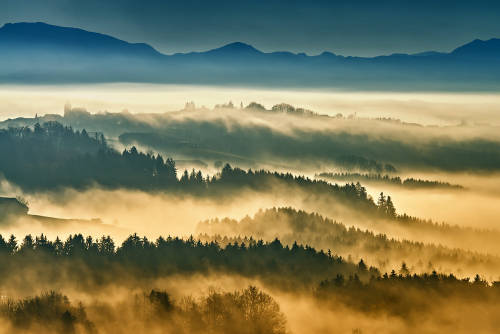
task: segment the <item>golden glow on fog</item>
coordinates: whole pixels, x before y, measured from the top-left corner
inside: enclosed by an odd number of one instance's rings
[[[74,106],[81,106],[93,113],[101,111],[120,112],[125,109],[137,113],[157,113],[182,109],[186,101],[194,101],[196,105],[211,108],[215,105],[231,101],[237,106],[255,101],[261,103],[268,108],[275,104],[284,102],[313,110],[317,112],[333,115],[340,113],[347,115],[356,113],[360,117],[390,117],[399,118],[405,121],[426,124],[456,124],[462,121],[500,124],[500,94],[444,93],[401,93],[379,92],[345,92],[321,90],[299,90],[257,89],[199,86],[154,85],[150,84],[100,84],[96,85],[32,86],[0,86],[0,120],[13,117],[41,115],[49,113],[62,114],[64,103],[69,102]]]

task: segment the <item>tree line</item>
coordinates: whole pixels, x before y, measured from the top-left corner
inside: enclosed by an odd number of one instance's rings
[[[325,172],[314,175],[319,178],[338,181],[357,182],[376,182],[385,183],[398,186],[402,186],[408,188],[423,188],[428,189],[439,188],[460,190],[465,188],[463,186],[446,182],[411,178],[402,179],[400,176],[394,176],[378,174],[337,172],[338,173],[328,172]]]
[[[412,274],[404,262],[398,271],[382,274],[361,260],[356,264],[348,262],[337,256],[294,243],[291,247],[283,246],[279,240],[267,242],[247,238],[247,244],[229,244],[224,247],[215,242],[208,243],[193,239],[159,238],[154,242],[131,234],[118,248],[110,237],[103,237],[98,240],[75,234],[63,242],[58,238],[52,242],[42,235],[34,238],[28,235],[18,244],[14,236],[0,242],[0,270],[3,274],[0,280],[1,286],[16,284],[26,288],[25,278],[36,273],[38,285],[43,286],[44,281],[50,286],[63,284],[70,287],[72,282],[77,282],[78,289],[96,294],[103,293],[110,285],[131,288],[172,275],[217,274],[226,273],[259,280],[264,286],[314,298],[324,310],[347,307],[372,316],[391,315],[410,323],[427,319],[436,312],[445,318],[453,315],[443,313],[448,302],[455,307],[486,308],[490,310],[484,319],[487,325],[493,324],[498,315],[497,301],[500,296],[500,282],[489,283],[477,275],[472,279],[436,273]],[[185,299],[177,302],[165,291],[155,290],[136,299],[130,311],[139,321],[141,331],[162,328],[164,332],[195,333],[199,332],[230,333],[241,325],[241,333],[283,333],[284,319],[272,298],[254,287],[235,292],[213,292],[199,300]],[[0,303],[0,315],[8,319],[15,328],[26,329],[39,322],[56,333],[95,332],[96,328],[82,306],[72,306],[64,296],[52,293],[29,299]],[[113,315],[123,323],[125,318],[122,307],[120,313]]]
[[[135,234],[130,236],[118,247],[109,236],[98,240],[78,234],[69,236],[64,242],[57,237],[53,242],[43,235],[34,237],[28,235],[19,243],[13,235],[6,240],[0,236],[0,272],[5,273],[0,278],[0,284],[7,282],[14,277],[26,277],[25,273],[36,269],[39,281],[48,280],[53,276],[71,278],[98,287],[113,283],[118,276],[125,280],[144,280],[173,275],[216,272],[241,275],[260,279],[273,285],[278,285],[285,289],[301,289],[315,284],[326,277],[334,275],[355,273],[365,278],[372,274],[378,274],[377,269],[373,267],[366,271],[340,257],[302,245],[285,246],[277,239],[268,242],[252,239],[240,244],[235,243],[222,246],[215,242],[202,242],[193,238],[183,239],[176,237],[158,238],[155,242]]]
[[[316,289],[314,294],[320,301],[331,307],[341,304],[368,314],[379,316],[387,314],[401,318],[417,326],[419,321],[424,321],[430,319],[433,312],[438,321],[445,322],[453,318],[458,322],[457,318],[468,319],[474,323],[477,319],[477,313],[473,312],[466,314],[458,310],[478,307],[479,309],[488,310],[489,314],[484,317],[484,322],[489,326],[493,325],[500,314],[497,301],[500,296],[500,282],[496,281],[490,284],[478,275],[473,278],[458,278],[452,274],[441,274],[434,271],[430,273],[416,274],[410,274],[407,265],[403,262],[398,272],[394,270],[381,276],[373,277],[367,281],[361,280],[356,274],[347,276],[341,275],[321,282]]]
[[[134,146],[120,153],[109,146],[102,134],[89,135],[85,130],[77,131],[56,122],[48,122],[41,125],[37,124],[32,128],[10,128],[6,130],[0,130],[0,155],[10,159],[0,159],[0,171],[6,179],[26,190],[51,190],[66,187],[81,189],[97,185],[110,188],[125,188],[224,198],[244,189],[250,189],[256,191],[266,191],[271,189],[273,185],[279,184],[291,187],[297,187],[311,194],[330,196],[362,211],[375,214],[382,212],[360,184],[333,185],[321,180],[315,180],[302,176],[295,176],[290,173],[281,173],[262,170],[243,170],[226,164],[218,174],[211,176],[203,175],[201,171],[185,171],[178,177],[175,161],[171,158],[164,158],[159,154],[141,152]]]
[[[204,241],[216,241],[222,245],[237,242],[245,242],[251,237],[270,241],[277,237],[286,245],[292,245],[296,242],[305,243],[317,249],[329,250],[345,258],[364,259],[373,264],[381,270],[389,270],[405,261],[413,272],[429,271],[436,269],[448,272],[460,269],[463,272],[487,274],[500,274],[500,259],[496,256],[473,252],[461,249],[455,249],[438,245],[402,239],[391,238],[386,235],[346,225],[318,214],[286,207],[259,210],[253,217],[247,216],[239,220],[227,218],[216,218],[200,222],[197,226],[196,230],[198,237]],[[471,234],[470,230],[463,230],[463,234]],[[455,233],[452,229],[443,233]]]

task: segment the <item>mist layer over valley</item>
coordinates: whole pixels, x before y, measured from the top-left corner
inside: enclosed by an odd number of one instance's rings
[[[359,1],[140,1],[4,1],[0,1],[0,334],[265,334],[498,333],[500,326],[500,120],[500,3],[478,0],[473,2]]]
[[[4,86],[1,90],[0,159],[0,291],[0,319],[4,332],[115,333],[232,333],[243,328],[249,333],[305,333],[332,332],[331,322],[337,323],[339,333],[455,331],[463,334],[475,329],[491,333],[497,324],[500,270],[499,221],[500,143],[497,95],[459,94],[343,93],[174,86],[120,85],[29,87]],[[320,315],[320,320],[310,327],[305,320]]]
[[[499,104],[495,95],[456,94],[346,93],[272,91],[240,89],[221,89],[205,87],[103,85],[94,90],[92,86],[34,88],[27,91],[20,88],[2,89],[7,105],[17,113],[37,114],[39,118],[15,119],[1,123],[2,127],[32,126],[37,122],[56,121],[79,130],[103,133],[109,145],[121,150],[134,145],[145,152],[149,150],[174,158],[179,169],[202,170],[204,174],[214,175],[227,163],[244,168],[258,169],[263,168],[313,177],[321,173],[389,174],[391,178],[397,177],[446,182],[463,187],[463,191],[448,191],[439,187],[415,188],[394,188],[392,184],[373,183],[366,179],[326,180],[340,183],[360,181],[375,199],[381,191],[392,194],[398,209],[408,214],[438,221],[480,228],[495,228],[496,194],[495,176],[499,168],[498,131],[495,119]],[[83,107],[67,108],[65,117],[62,104],[76,101]],[[228,96],[234,101],[233,105],[219,103],[213,111],[212,107]],[[188,104],[183,108],[184,102],[195,96],[198,104]],[[296,103],[304,108],[279,103],[284,100]],[[46,116],[37,109],[64,116]],[[122,113],[123,108],[137,113]],[[86,109],[98,114],[88,114],[82,111]],[[450,203],[460,201],[458,208]],[[471,210],[478,204],[482,210]],[[206,104],[210,109],[196,106]],[[178,113],[167,111],[181,109]],[[239,100],[244,104],[240,110]]]

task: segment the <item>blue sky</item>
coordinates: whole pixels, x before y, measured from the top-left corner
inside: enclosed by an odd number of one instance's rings
[[[473,1],[424,0],[418,1],[362,1],[358,0],[344,1],[326,0],[292,1],[264,0],[245,1],[143,0],[87,0],[83,1],[67,0],[0,0],[0,23],[27,21],[40,21],[52,24],[77,27],[107,34],[132,42],[145,42],[166,53],[206,50],[236,41],[246,42],[264,51],[274,51],[285,50],[313,54],[330,51],[338,54],[368,56],[398,52],[410,53],[430,50],[447,51],[476,38],[487,39],[500,36],[500,1],[477,0]]]

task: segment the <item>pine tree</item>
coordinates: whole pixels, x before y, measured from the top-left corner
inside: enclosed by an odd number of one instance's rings
[[[391,197],[389,196],[388,195],[385,205],[385,211],[387,215],[387,216],[392,217],[396,217],[396,210],[392,201]]]
[[[377,205],[380,211],[385,211],[386,201],[386,199],[383,193],[384,192],[381,192],[379,198],[377,202]]]
[[[410,274],[410,272],[405,262],[403,262],[399,271],[399,275],[400,274],[404,276],[406,276]]]

